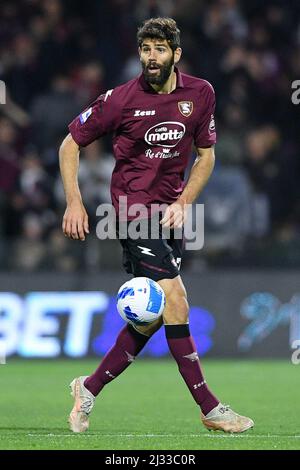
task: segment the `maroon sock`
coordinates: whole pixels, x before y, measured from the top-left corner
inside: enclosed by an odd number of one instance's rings
[[[143,348],[150,338],[150,337],[139,333],[130,325],[125,325],[125,327],[120,331],[115,344],[107,353],[95,372],[85,380],[84,384],[89,391],[96,397],[105,385],[110,382],[119,375],[134,361],[135,357]]]
[[[212,409],[218,405],[219,401],[212,393],[207,386],[201,368],[195,344],[193,339],[190,335],[189,329],[189,325],[186,324],[182,325],[165,325],[166,336],[170,351],[177,363],[180,372],[196,402],[200,406],[201,410],[204,415],[208,414]]]

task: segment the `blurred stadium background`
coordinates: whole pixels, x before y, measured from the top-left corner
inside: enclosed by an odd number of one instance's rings
[[[109,191],[110,175],[114,165],[110,137],[99,141],[82,150],[79,179],[84,202],[90,217],[91,233],[85,242],[71,242],[62,235],[61,224],[65,203],[58,167],[58,148],[67,132],[67,125],[81,110],[101,93],[136,76],[140,71],[135,37],[137,27],[144,19],[155,16],[170,16],[176,18],[182,34],[183,58],[179,66],[182,71],[209,80],[214,86],[217,97],[216,119],[218,136],[216,168],[208,186],[199,201],[205,203],[205,246],[198,252],[186,252],[182,273],[190,296],[192,329],[201,355],[214,358],[282,358],[291,369],[291,355],[300,336],[300,158],[299,106],[292,103],[292,82],[300,78],[300,2],[296,0],[175,0],[0,0],[0,79],[6,83],[6,104],[0,104],[0,338],[10,362],[10,356],[43,358],[101,356],[109,348],[121,323],[115,309],[115,294],[121,283],[127,279],[121,268],[121,251],[117,241],[99,241],[95,235],[97,205],[110,201]],[[168,354],[162,331],[151,340],[145,355],[161,357]]]

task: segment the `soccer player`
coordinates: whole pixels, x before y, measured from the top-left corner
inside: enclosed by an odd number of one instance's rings
[[[163,313],[163,320],[167,342],[181,374],[195,401],[201,410],[201,419],[206,428],[228,432],[243,432],[255,425],[251,419],[237,414],[228,406],[223,405],[210,390],[204,378],[195,345],[189,329],[187,294],[179,273],[180,262],[182,255],[182,241],[174,236],[174,231],[183,225],[185,218],[185,205],[193,203],[208,181],[214,166],[214,146],[216,139],[214,120],[215,98],[213,88],[207,81],[181,73],[175,66],[181,58],[180,33],[174,20],[169,18],[154,18],[146,21],[138,30],[137,36],[142,72],[140,76],[100,96],[69,125],[69,133],[60,147],[60,167],[66,195],[67,206],[63,219],[63,232],[68,238],[84,240],[89,231],[88,216],[82,201],[77,178],[79,162],[79,150],[110,131],[114,133],[113,146],[116,162],[111,181],[112,202],[120,221],[119,197],[127,197],[128,208],[135,203],[143,204],[150,211],[151,205],[156,203],[168,205],[160,221],[160,227],[170,229],[170,236],[167,240],[160,235],[158,239],[148,238],[137,240],[128,238],[120,240],[124,250],[124,267],[135,276],[143,276],[151,278],[159,283],[166,295],[166,306]],[[149,339],[163,324],[159,320],[147,326],[133,326],[128,324],[121,330],[114,345],[107,353],[93,375],[75,378],[70,385],[75,402],[69,418],[70,427],[73,432],[82,432],[88,429],[90,413],[94,405],[95,399],[104,386],[124,371],[144,347]],[[197,150],[197,156],[186,184],[183,189],[184,170],[187,166],[193,143]]]

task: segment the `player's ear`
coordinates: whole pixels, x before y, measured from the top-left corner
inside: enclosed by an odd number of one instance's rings
[[[181,57],[182,53],[182,49],[178,47],[174,52],[174,62],[176,65],[179,61]]]

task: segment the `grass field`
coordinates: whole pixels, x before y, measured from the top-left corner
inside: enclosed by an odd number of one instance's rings
[[[164,450],[177,449],[185,450],[204,449],[300,449],[299,398],[299,368],[286,361],[228,361],[204,360],[203,365],[210,385],[223,402],[240,412],[253,418],[256,424],[254,429],[240,435],[229,435],[222,433],[209,433],[200,423],[198,409],[177,370],[177,366],[171,361],[139,359],[122,375],[103,390],[92,413],[90,431],[81,435],[74,435],[68,429],[66,420],[72,404],[67,385],[74,376],[90,374],[94,369],[97,361],[10,361],[5,365],[0,365],[0,449],[103,449],[107,450],[126,449],[136,450],[141,449]]]

